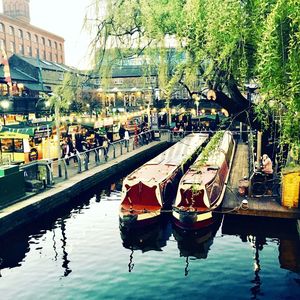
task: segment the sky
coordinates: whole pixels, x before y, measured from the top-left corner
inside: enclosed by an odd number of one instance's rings
[[[91,39],[86,31],[82,28],[86,9],[91,2],[90,0],[30,0],[30,10],[31,24],[50,32],[59,35],[65,39],[65,64],[71,66],[76,67],[81,69],[85,69],[89,67],[89,52],[88,47]],[[2,0],[0,0],[1,6],[1,12],[2,10]]]

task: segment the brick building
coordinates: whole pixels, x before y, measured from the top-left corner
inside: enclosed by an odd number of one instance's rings
[[[65,59],[64,50],[64,39],[61,37],[40,28],[34,26],[30,24],[30,10],[29,8],[30,0],[2,0],[3,4],[3,12],[0,16],[0,48],[4,49],[9,57],[13,54],[20,54],[29,57],[37,57],[51,62],[64,63]]]

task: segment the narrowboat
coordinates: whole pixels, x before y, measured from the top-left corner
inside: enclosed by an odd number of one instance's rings
[[[139,225],[145,225],[157,220],[155,219],[160,215],[161,209],[171,209],[176,193],[179,181],[181,177],[197,156],[203,145],[207,142],[209,135],[200,133],[194,133],[185,137],[181,140],[153,159],[143,165],[127,176],[123,182],[120,212],[120,221],[121,225],[132,225],[136,223]]]
[[[211,139],[194,163],[188,170],[182,178],[180,182],[172,214],[175,225],[183,229],[199,229],[213,224],[213,211],[217,209],[221,205],[229,176],[235,149],[235,143],[231,131],[218,131]]]

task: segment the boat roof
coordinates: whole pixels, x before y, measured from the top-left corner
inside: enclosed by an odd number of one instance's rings
[[[194,133],[187,136],[159,155],[145,164],[146,165],[171,165],[178,166],[192,155],[208,138],[208,134]]]
[[[150,186],[160,183],[165,179],[171,176],[174,171],[184,162],[192,156],[201,146],[208,138],[208,134],[195,133],[189,135],[181,140],[171,147],[148,162],[143,165],[127,176],[126,181],[129,185],[135,184],[138,182],[142,182]]]
[[[142,182],[148,186],[153,186],[158,184],[162,182],[163,179],[170,177],[175,170],[176,170],[177,166],[169,165],[145,165],[141,168],[139,168],[133,173],[126,178],[126,182],[132,185],[131,183],[133,183]]]
[[[221,166],[225,158],[225,154],[228,150],[229,144],[232,137],[232,133],[228,131],[225,131],[223,136],[218,145],[216,149],[215,149],[210,153],[204,166],[197,166],[197,165],[201,159],[201,153],[198,157],[194,163],[183,176],[180,182],[181,185],[192,185],[194,184],[205,185],[213,180],[218,170]]]

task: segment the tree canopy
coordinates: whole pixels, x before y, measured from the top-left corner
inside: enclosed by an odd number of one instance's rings
[[[181,82],[189,91],[191,96],[195,93],[202,94],[200,90],[194,91],[192,87],[196,77],[200,74],[209,89],[216,91],[216,102],[228,110],[231,115],[250,120],[252,126],[269,126],[268,122],[270,114],[274,116],[280,129],[281,139],[295,148],[300,148],[300,27],[300,0],[105,0],[105,12],[103,12],[103,0],[96,0],[93,19],[96,30],[95,42],[96,50],[96,62],[99,67],[104,60],[112,61],[117,57],[126,57],[143,54],[153,57],[158,54],[163,58],[172,40],[177,50],[183,52],[185,59],[178,63],[170,75],[162,61],[147,59],[147,63],[157,64],[165,90],[170,92],[175,82]],[[245,84],[254,83],[259,87],[259,103],[254,107],[245,96]],[[114,49],[114,53],[106,49]]]

